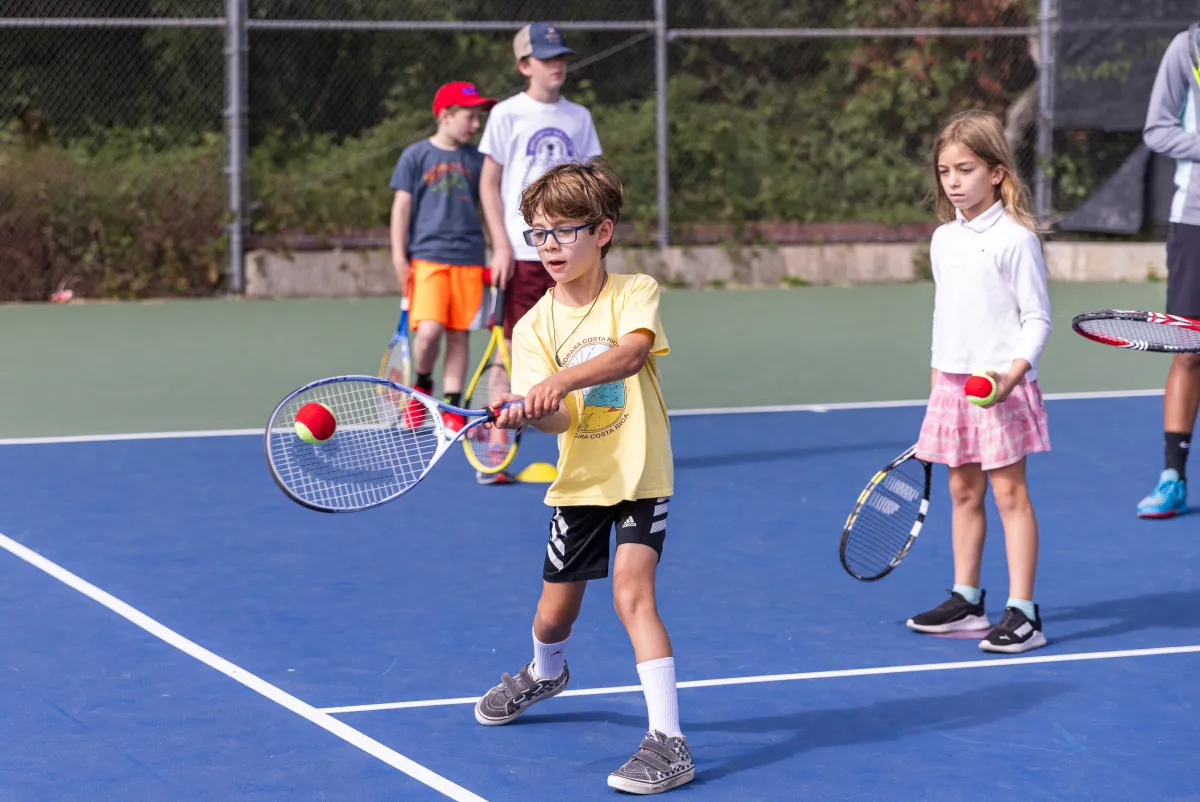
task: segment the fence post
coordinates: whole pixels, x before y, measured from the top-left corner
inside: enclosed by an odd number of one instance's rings
[[[226,172],[228,179],[227,201],[228,223],[228,290],[232,295],[244,292],[244,237],[249,225],[244,176],[247,150],[247,64],[248,42],[245,0],[226,0],[225,52],[226,70]]]
[[[1036,150],[1035,194],[1035,213],[1040,226],[1045,224],[1051,213],[1052,205],[1052,191],[1049,174],[1052,169],[1054,118],[1054,84],[1056,80],[1056,19],[1055,0],[1040,0],[1039,17],[1039,48],[1040,52],[1038,114]]]
[[[657,169],[658,237],[659,245],[665,248],[670,242],[670,208],[668,132],[668,97],[667,51],[668,37],[667,0],[655,0],[655,54]]]

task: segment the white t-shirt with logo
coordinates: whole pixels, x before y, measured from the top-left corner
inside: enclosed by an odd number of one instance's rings
[[[589,111],[581,105],[562,98],[557,103],[541,103],[523,92],[498,103],[490,112],[478,150],[502,166],[501,191],[506,230],[517,260],[538,261],[537,249],[525,244],[522,233],[529,228],[520,213],[520,197],[523,190],[553,166],[572,161],[584,162],[602,154],[602,149]]]

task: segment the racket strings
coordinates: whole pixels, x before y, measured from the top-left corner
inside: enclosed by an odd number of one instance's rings
[[[1200,331],[1182,325],[1132,318],[1102,318],[1082,320],[1076,324],[1080,331],[1111,344],[1141,350],[1164,350],[1195,351],[1200,350]]]
[[[872,487],[860,507],[845,546],[845,561],[856,576],[875,577],[885,572],[902,553],[909,543],[913,528],[922,511],[926,478],[924,465],[918,460],[909,459],[890,471]]]
[[[381,377],[389,381],[406,386],[412,386],[413,382],[410,359],[406,342],[402,340],[393,349],[384,366]]]
[[[380,394],[378,384],[356,381],[320,385],[295,397],[275,416],[269,436],[270,458],[280,481],[301,500],[329,509],[359,509],[393,498],[415,485],[434,462],[444,442],[435,420],[441,411],[432,402],[389,389]],[[323,403],[330,410],[337,423],[335,434],[319,445],[305,442],[295,433],[295,415],[303,405],[313,402]]]

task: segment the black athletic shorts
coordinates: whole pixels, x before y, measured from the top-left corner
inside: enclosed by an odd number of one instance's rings
[[[551,519],[543,576],[546,582],[565,582],[582,581],[607,577],[610,557],[610,532],[616,527],[616,544],[639,543],[652,547],[661,558],[666,531],[669,497],[621,502],[613,506],[580,506],[554,507]]]
[[[1167,265],[1168,271],[1166,313],[1200,320],[1200,226],[1175,223],[1170,223],[1167,243]]]

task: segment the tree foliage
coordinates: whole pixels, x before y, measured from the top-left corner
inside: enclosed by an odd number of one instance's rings
[[[87,272],[93,292],[131,295],[212,291],[223,273],[222,138],[225,84],[223,31],[194,29],[22,30],[0,52],[0,109],[9,112],[0,147],[5,165],[21,165],[0,196],[0,232],[20,230],[0,259],[28,266],[22,288],[0,290],[0,297],[37,297],[62,274]],[[764,221],[871,221],[894,223],[929,219],[929,146],[946,117],[968,106],[1003,111],[1037,76],[1024,38],[869,36],[853,38],[678,38],[669,49],[669,167],[673,223],[745,224]],[[448,80],[471,80],[492,96],[506,97],[524,86],[512,63],[511,32],[254,30],[249,37],[250,182],[254,232],[338,233],[384,226],[390,202],[387,180],[402,147],[432,132],[430,104],[435,87]],[[657,221],[653,39],[643,31],[569,31],[569,42],[579,52],[566,93],[592,109],[606,154],[627,184],[627,218],[647,227]],[[1030,0],[984,0],[968,4],[942,0],[699,0],[669,3],[672,27],[880,27],[1029,25],[1033,18]],[[544,4],[515,0],[506,4],[442,0],[364,0],[250,0],[252,19],[518,19],[544,12]],[[644,19],[652,15],[652,2],[560,1],[553,12],[558,19]],[[122,0],[128,16],[217,16],[223,11],[220,0]],[[111,0],[72,0],[78,16],[111,14]],[[29,14],[36,0],[15,0],[12,13]]]

